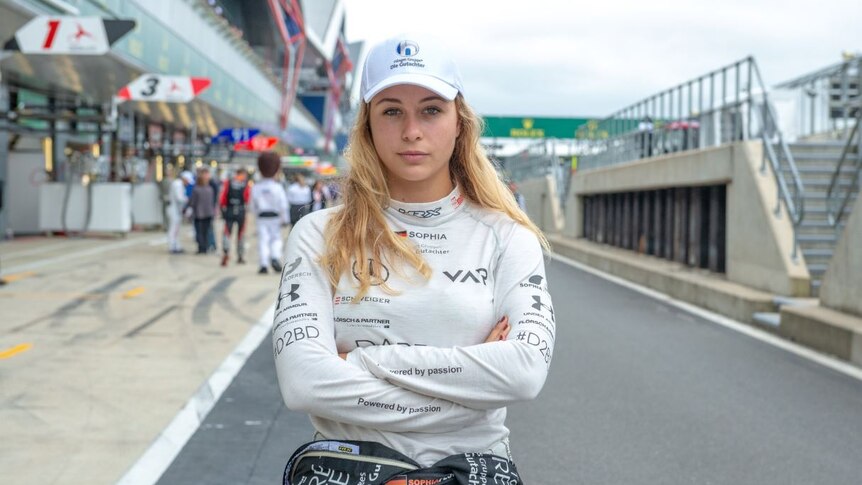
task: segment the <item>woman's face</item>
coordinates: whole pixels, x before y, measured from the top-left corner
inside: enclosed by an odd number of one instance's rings
[[[441,198],[451,190],[449,164],[460,128],[454,101],[448,101],[426,88],[406,84],[389,87],[377,94],[369,104],[370,125],[373,142],[378,155],[388,171],[390,190],[393,194],[418,189],[424,193],[439,193]]]

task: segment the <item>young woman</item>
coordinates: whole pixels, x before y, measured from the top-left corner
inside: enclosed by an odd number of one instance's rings
[[[343,205],[307,215],[290,233],[273,327],[273,346],[280,387],[287,407],[309,413],[319,439],[363,440],[381,442],[427,466],[448,455],[465,452],[489,452],[510,458],[505,417],[508,403],[533,399],[544,385],[555,336],[554,316],[545,276],[542,249],[547,240],[519,209],[479,144],[481,121],[464,100],[460,78],[452,59],[433,41],[415,35],[387,40],[371,50],[365,64],[361,90],[363,99],[346,155],[351,167],[343,186]]]

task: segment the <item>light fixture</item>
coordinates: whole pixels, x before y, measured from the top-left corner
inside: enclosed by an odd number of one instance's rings
[[[163,157],[160,155],[158,155],[155,160],[156,162],[155,173],[156,171],[156,181],[160,183],[163,179]]]
[[[51,137],[45,137],[42,142],[45,164],[45,171],[49,173],[53,172],[53,141]]]

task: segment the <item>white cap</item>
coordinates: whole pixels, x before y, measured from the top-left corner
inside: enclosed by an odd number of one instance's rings
[[[189,171],[185,171],[181,172],[180,177],[185,180],[188,184],[194,183],[194,178],[193,174]]]
[[[453,100],[459,92],[463,92],[460,74],[450,54],[440,42],[426,35],[404,34],[383,41],[372,48],[365,59],[361,83],[361,97],[367,103],[382,90],[395,85],[406,84],[416,85],[429,89],[447,100]]]

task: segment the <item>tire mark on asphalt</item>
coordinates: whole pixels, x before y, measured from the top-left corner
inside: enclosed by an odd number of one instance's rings
[[[139,278],[141,275],[123,275],[115,280],[114,282],[109,283],[104,287],[104,291],[97,290],[97,293],[105,293],[107,295],[110,291],[128,281]],[[93,301],[93,308],[104,320],[108,320],[107,309],[107,304],[109,300],[106,296],[105,298],[100,298]]]
[[[222,279],[211,288],[201,298],[195,306],[192,313],[192,320],[193,324],[202,325],[208,325],[210,318],[210,312],[213,306],[220,298],[224,298],[227,289],[238,277],[228,277]]]
[[[259,318],[244,312],[233,303],[230,299],[226,297],[218,301],[219,306],[242,321],[247,323],[252,324],[258,320]]]
[[[96,310],[96,315],[104,316],[104,314],[109,294],[118,287],[129,280],[137,279],[140,275],[131,274],[127,274],[118,277],[102,286],[96,289],[92,293],[98,297],[89,299],[79,298],[65,305],[56,311],[53,316],[60,318],[60,322],[52,322],[51,326],[54,327],[61,325],[66,313],[75,310],[88,302],[92,302],[93,309]]]
[[[163,318],[167,315],[175,310],[180,306],[177,305],[171,305],[144,322],[125,334],[123,338],[134,338],[138,334],[153,324],[157,322]]]
[[[51,323],[51,327],[56,327],[62,324],[68,313],[76,310],[88,302],[102,303],[96,309],[104,308],[104,300],[106,300],[110,292],[116,287],[128,281],[138,278],[138,275],[128,274],[119,277],[87,293],[86,295],[80,296],[67,303],[49,315],[37,318],[11,329],[10,333],[17,333],[43,321],[55,319],[58,320]]]
[[[247,300],[247,304],[255,304],[260,303],[264,299],[271,296],[275,296],[275,291],[268,290],[264,290],[258,294],[253,296]]]

